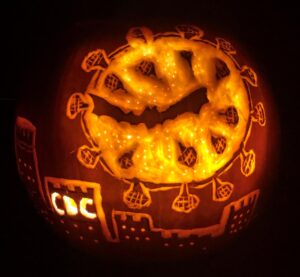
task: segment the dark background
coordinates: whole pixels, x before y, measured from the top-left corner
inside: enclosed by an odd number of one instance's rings
[[[299,50],[299,32],[296,28],[297,8],[290,3],[278,4],[273,1],[172,1],[159,1],[155,0],[142,2],[124,1],[74,1],[11,1],[1,5],[1,44],[5,47],[1,60],[3,71],[2,87],[0,94],[1,116],[1,174],[2,178],[1,187],[1,207],[3,220],[1,224],[4,233],[1,237],[1,262],[8,266],[9,272],[19,271],[26,275],[91,276],[97,275],[108,276],[223,276],[273,276],[279,274],[286,276],[291,276],[291,258],[297,256],[291,247],[296,240],[290,233],[288,217],[298,208],[288,206],[292,188],[296,194],[297,150],[297,139],[299,103],[297,96],[299,92],[298,78]],[[27,75],[46,52],[50,53],[58,38],[74,23],[93,19],[116,20],[124,17],[129,21],[133,18],[158,18],[177,18],[179,23],[186,22],[199,22],[217,29],[224,30],[246,46],[246,50],[260,67],[270,85],[279,114],[281,129],[281,139],[280,146],[274,150],[280,153],[278,176],[273,185],[272,200],[266,210],[250,227],[246,233],[242,235],[230,246],[206,258],[199,257],[189,261],[146,264],[136,263],[127,264],[89,257],[69,247],[57,239],[40,217],[36,214],[18,177],[14,159],[13,134],[14,112],[18,98],[22,93],[22,87]]]

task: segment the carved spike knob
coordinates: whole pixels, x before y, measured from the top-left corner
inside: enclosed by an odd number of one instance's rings
[[[189,213],[199,205],[200,201],[200,200],[197,195],[191,194],[189,193],[188,184],[184,183],[183,183],[180,188],[180,191],[178,195],[174,200],[172,205],[172,209],[178,212]]]

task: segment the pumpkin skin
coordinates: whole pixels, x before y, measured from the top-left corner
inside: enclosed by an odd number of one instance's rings
[[[244,230],[255,214],[268,181],[266,176],[270,169],[268,162],[273,145],[268,138],[273,125],[273,106],[267,90],[246,59],[226,39],[215,39],[203,33],[198,27],[182,25],[176,28],[164,30],[159,35],[144,27],[131,29],[127,35],[127,44],[123,41],[126,34],[124,30],[112,37],[93,28],[87,39],[83,39],[64,56],[65,60],[43,92],[36,88],[21,103],[17,113],[15,138],[17,163],[20,175],[40,212],[58,232],[74,245],[93,251],[100,252],[111,247],[121,247],[171,251],[185,249],[197,254],[204,253]],[[182,87],[182,91],[172,90],[172,96],[162,97],[160,91],[154,89],[152,94],[158,97],[139,96],[139,88],[145,86],[150,88],[152,84]],[[167,73],[172,71],[170,66],[164,74],[162,68],[167,62],[164,55],[169,52],[174,58],[174,68],[178,71],[172,82]],[[205,57],[209,57],[203,75],[197,75],[197,68]],[[126,105],[126,100],[144,102],[144,106],[137,106],[136,110]],[[133,85],[120,72],[124,69],[129,70],[134,78]],[[171,144],[171,155],[166,162],[159,154],[164,157]],[[108,76],[116,77],[111,84],[106,85]],[[204,149],[200,148],[197,140],[204,139]],[[226,85],[238,88],[224,92]],[[205,109],[215,115],[205,117]],[[152,49],[156,52],[152,56],[145,54]],[[147,144],[154,146],[155,150],[148,150]],[[189,98],[195,92],[201,97]],[[241,98],[241,102],[233,100],[236,95]],[[199,174],[195,171],[202,169],[207,172]],[[197,133],[203,127],[205,135]],[[230,134],[225,136],[222,132],[222,128]],[[237,135],[236,139],[229,140],[231,135]],[[166,143],[167,133],[172,133]],[[172,108],[172,115],[165,113]],[[138,158],[144,151],[145,157]],[[181,138],[179,131],[185,133]],[[121,63],[128,58],[128,63]],[[191,134],[193,139],[186,139]],[[195,132],[192,127],[198,128]]]

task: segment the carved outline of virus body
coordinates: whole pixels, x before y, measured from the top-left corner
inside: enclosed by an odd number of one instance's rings
[[[249,85],[253,86],[257,86],[257,77],[254,71],[248,66],[240,66],[232,56],[236,52],[231,44],[222,38],[217,38],[215,43],[202,39],[203,31],[194,26],[176,26],[177,32],[162,33],[153,35],[151,31],[145,27],[137,28],[132,28],[127,35],[128,44],[119,48],[107,56],[104,50],[98,49],[89,53],[82,62],[82,67],[86,72],[96,71],[93,76],[84,94],[80,93],[74,93],[69,99],[67,106],[67,115],[70,119],[74,119],[78,114],[81,114],[81,122],[83,130],[92,147],[84,146],[80,147],[77,156],[79,161],[88,168],[94,168],[99,161],[105,171],[129,184],[129,189],[124,192],[124,202],[126,203],[126,195],[139,195],[142,199],[135,199],[136,203],[127,203],[130,208],[139,209],[151,204],[151,197],[150,192],[171,189],[180,189],[179,194],[174,201],[172,207],[175,211],[187,213],[197,207],[200,201],[197,196],[189,193],[188,187],[200,189],[210,184],[213,186],[213,200],[218,201],[224,201],[228,199],[232,193],[234,185],[228,182],[222,182],[219,177],[229,169],[239,157],[241,161],[241,171],[246,177],[253,173],[255,168],[255,154],[253,150],[246,152],[245,147],[246,143],[251,133],[252,122],[258,122],[261,126],[265,126],[265,116],[263,104],[260,102],[253,108]],[[189,180],[190,182],[183,180],[179,180],[179,182],[159,182],[162,188],[151,188],[151,183],[148,179],[135,181],[133,180],[137,178],[130,178],[130,174],[123,176],[116,176],[115,172],[107,162],[107,156],[103,158],[103,153],[95,136],[92,132],[91,127],[96,122],[88,123],[87,118],[92,115],[89,120],[96,120],[93,113],[94,107],[94,103],[90,95],[95,93],[95,89],[99,83],[100,78],[106,82],[103,84],[115,93],[124,90],[124,86],[119,82],[118,77],[112,74],[105,73],[113,61],[129,51],[132,47],[142,47],[145,43],[155,41],[162,38],[176,38],[206,45],[225,55],[235,66],[242,80],[247,94],[249,114],[246,124],[245,131],[237,149],[228,161],[222,166],[216,170],[207,178],[203,178],[199,181]],[[153,72],[153,68],[140,63],[139,70],[144,70],[150,76]],[[219,150],[222,154],[222,144],[224,148],[224,140],[214,140],[217,145]],[[132,162],[127,160],[123,162],[125,171],[131,166]],[[177,203],[179,200],[184,202],[187,201],[192,203]],[[137,109],[135,113],[139,114],[143,111]],[[220,73],[226,76],[226,69]],[[103,74],[110,78],[103,79]],[[132,134],[128,134],[128,139],[131,139]],[[122,111],[128,112],[125,106]],[[168,107],[161,107],[162,111]],[[141,201],[144,197],[148,201]]]

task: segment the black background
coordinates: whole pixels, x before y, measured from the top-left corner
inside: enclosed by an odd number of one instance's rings
[[[290,191],[296,192],[297,152],[297,138],[299,104],[297,97],[299,90],[298,79],[299,49],[299,32],[296,28],[297,8],[290,3],[279,4],[274,1],[191,1],[183,0],[175,2],[151,0],[143,2],[123,1],[74,1],[11,1],[1,6],[1,43],[5,48],[2,53],[1,64],[4,71],[0,96],[1,114],[1,156],[2,160],[1,169],[1,211],[2,220],[1,227],[4,233],[1,237],[1,262],[5,263],[10,273],[17,271],[30,275],[86,276],[207,276],[273,276],[279,274],[286,276],[291,276],[291,267],[288,261],[298,253],[292,253],[292,245],[297,239],[290,234],[288,218],[297,207],[288,207]],[[230,246],[206,258],[196,258],[190,261],[157,263],[148,264],[115,262],[93,258],[76,251],[57,239],[34,210],[24,188],[19,179],[15,165],[13,143],[13,132],[14,112],[18,97],[22,94],[22,83],[35,62],[42,58],[42,53],[51,53],[51,47],[66,28],[79,21],[95,19],[113,20],[124,17],[129,21],[133,18],[177,18],[179,23],[186,22],[200,22],[226,31],[246,46],[246,50],[255,61],[259,64],[270,85],[279,114],[281,129],[281,143],[277,150],[280,154],[279,175],[273,186],[272,201],[264,214],[254,222],[246,233],[242,235]]]

